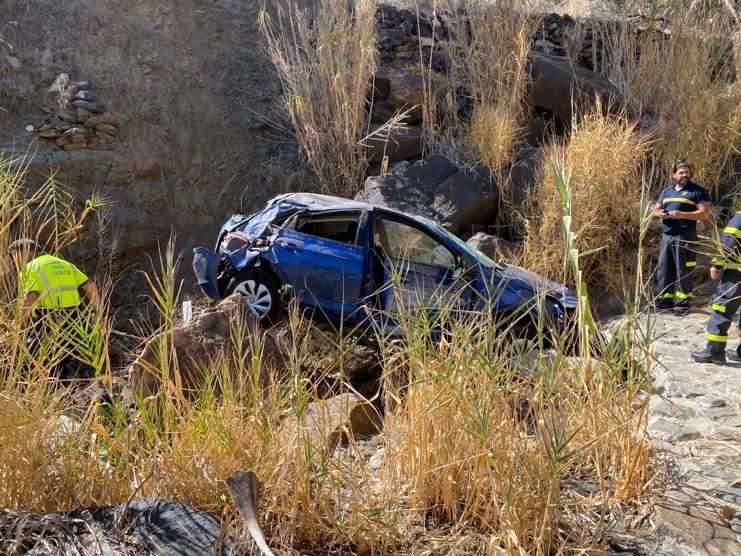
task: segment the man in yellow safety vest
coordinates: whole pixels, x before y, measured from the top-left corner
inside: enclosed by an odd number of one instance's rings
[[[45,319],[59,314],[65,318],[59,322],[65,323],[64,319],[79,319],[78,309],[85,299],[95,312],[99,311],[100,303],[96,286],[90,279],[73,264],[62,259],[43,252],[37,242],[24,238],[10,244],[10,253],[19,272],[19,284],[22,297],[21,308],[21,315],[24,320],[34,316],[36,336],[45,334]],[[41,338],[36,338],[37,345]]]

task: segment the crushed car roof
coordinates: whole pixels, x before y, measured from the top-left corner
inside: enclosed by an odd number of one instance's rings
[[[360,201],[320,194],[300,192],[298,193],[289,193],[276,196],[267,203],[268,207],[279,203],[286,206],[291,206],[297,208],[305,208],[318,211],[343,209],[350,210],[371,210],[376,206]]]
[[[307,211],[316,212],[342,210],[379,210],[402,215],[429,225],[436,223],[422,216],[360,201],[320,194],[300,192],[281,194],[269,200],[264,208],[249,216],[240,214],[232,216],[222,229],[220,237],[226,232],[237,230],[245,231],[250,237],[264,237],[268,232],[269,224],[300,211]]]

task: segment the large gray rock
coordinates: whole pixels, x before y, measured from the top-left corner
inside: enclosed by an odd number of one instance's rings
[[[439,219],[454,233],[471,233],[471,226],[493,222],[496,216],[498,199],[498,191],[488,174],[480,170],[457,171],[438,186],[435,192],[433,207]]]
[[[422,122],[423,116],[422,106],[424,102],[424,92],[425,84],[422,76],[416,73],[404,72],[392,73],[389,77],[389,91],[387,99],[388,103],[396,110],[410,110],[407,119],[407,123],[418,123]]]
[[[151,552],[165,556],[196,556],[204,554],[230,554],[234,542],[229,534],[222,535],[222,525],[220,519],[216,516],[179,503],[162,499],[132,500],[126,504],[98,509],[92,513],[93,519],[114,537],[118,527],[125,531],[127,536],[136,540],[140,547]]]
[[[165,556],[199,556],[204,554],[221,555],[233,554],[236,542],[232,530],[222,530],[222,523],[219,517],[174,501],[157,498],[139,500],[132,500],[120,505],[77,510],[66,513],[57,512],[45,513],[16,512],[6,511],[0,521],[0,553],[5,554],[90,554],[105,556],[129,554],[145,555],[154,554]]]
[[[242,349],[249,350],[251,345],[262,342],[260,387],[268,387],[271,371],[280,377],[285,371],[287,347],[283,345],[283,338],[273,329],[265,331],[260,328],[248,312],[240,294],[236,293],[223,301],[218,306],[203,311],[190,322],[176,327],[168,333],[167,339],[160,335],[150,340],[128,371],[129,381],[132,391],[146,397],[157,393],[164,387],[159,354],[164,339],[174,354],[175,362],[168,362],[168,381],[175,386],[180,386],[184,392],[197,392],[207,381],[206,373],[210,372],[216,360],[234,361],[244,354],[237,353],[233,336],[235,323],[239,322],[243,330],[252,331],[256,338],[255,342],[245,342]],[[234,375],[235,384],[242,383]],[[240,360],[250,361],[249,357]]]
[[[383,421],[381,413],[377,406],[357,394],[347,392],[330,398],[313,402],[307,405],[300,417],[292,413],[283,421],[277,435],[278,441],[290,446],[297,435],[306,439],[314,449],[332,452],[338,445],[347,443],[351,438],[356,439],[366,438],[375,434],[383,428]]]
[[[367,178],[363,189],[355,198],[370,203],[434,218],[435,214],[432,208],[435,193],[438,185],[450,176],[457,172],[457,167],[447,159],[436,154],[412,165],[407,162],[401,162],[392,166],[389,172],[384,175]]]
[[[727,518],[707,507],[706,501],[702,495],[694,489],[679,489],[665,492],[654,500],[654,519],[658,535],[673,538],[681,553],[688,554],[693,550],[699,553],[718,556],[739,553],[739,544]]]
[[[509,262],[513,262],[521,249],[518,244],[481,232],[477,232],[466,242],[476,248],[495,261]]]
[[[621,105],[622,99],[616,87],[600,75],[580,66],[574,66],[568,58],[543,54],[531,51],[528,57],[531,65],[532,81],[529,93],[529,103],[538,108],[551,112],[555,118],[565,124],[570,124],[572,117],[572,105],[580,113],[593,107],[596,98],[601,98],[603,110]]]
[[[442,223],[455,233],[469,230],[475,225],[487,225],[495,219],[498,196],[498,190],[488,174],[480,170],[460,170],[451,162],[441,155],[434,155],[414,164],[402,163],[393,166],[387,174],[366,179],[364,189],[355,197],[360,200],[432,218]]]
[[[521,150],[516,154],[514,163],[510,171],[512,194],[512,199],[517,205],[522,204],[528,196],[529,191],[537,185],[542,173],[544,160],[543,150],[539,148],[530,147]]]
[[[416,157],[422,152],[423,127],[403,124],[395,126],[384,127],[378,124],[371,124],[369,137],[365,141],[369,148],[370,161],[380,162],[387,156],[390,163]]]

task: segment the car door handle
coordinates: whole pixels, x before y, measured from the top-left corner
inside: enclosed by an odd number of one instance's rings
[[[284,248],[290,251],[301,251],[303,248],[303,244],[296,242],[288,240],[282,239],[284,240],[277,240],[276,242],[279,246]]]

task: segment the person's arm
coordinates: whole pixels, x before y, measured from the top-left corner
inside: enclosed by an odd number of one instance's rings
[[[657,203],[654,208],[652,212],[652,216],[655,218],[666,218],[669,216],[668,215],[664,210],[661,203]]]
[[[80,287],[85,297],[93,308],[96,313],[99,313],[100,309],[100,301],[97,289],[95,285],[92,281],[88,281],[81,285]]]
[[[37,292],[27,292],[24,297],[21,306],[21,320],[24,322],[29,317],[32,312],[35,303],[41,295]]]
[[[700,202],[696,210],[694,211],[686,212],[675,210],[669,212],[669,218],[692,220],[696,221],[701,220],[707,220],[710,214],[711,202]]]
[[[737,257],[741,235],[741,215],[738,214],[733,216],[724,229],[721,238],[718,255],[714,256],[711,262],[710,275],[713,280],[717,280],[729,262],[733,262]]]

